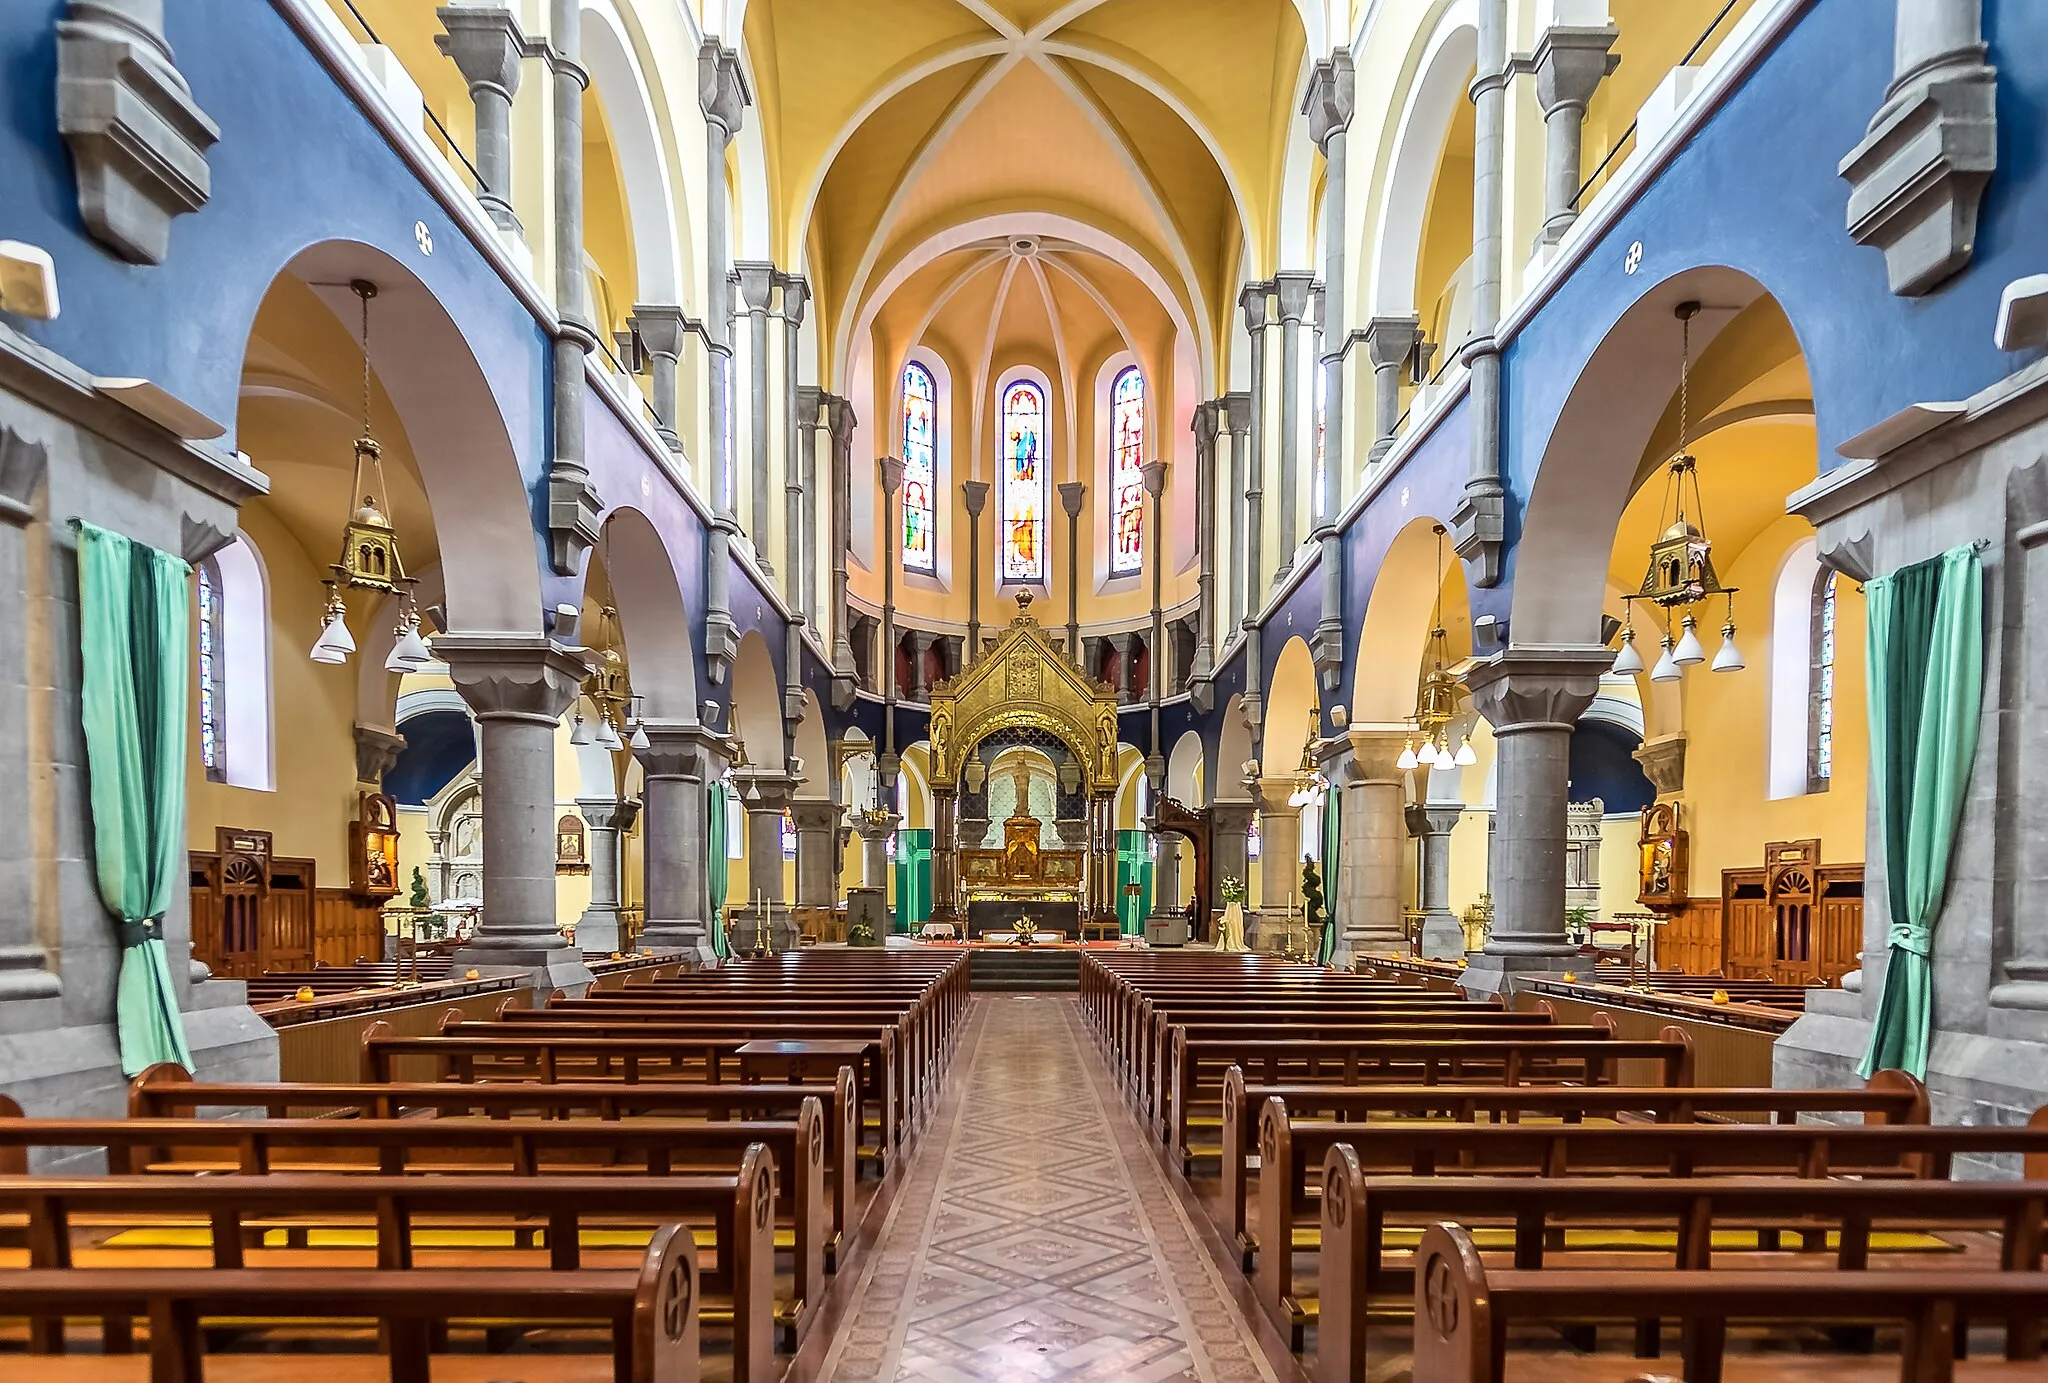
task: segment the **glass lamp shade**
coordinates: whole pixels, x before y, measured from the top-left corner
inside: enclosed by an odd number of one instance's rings
[[[356,645],[347,627],[344,615],[337,613],[329,619],[311,654],[312,661],[332,665],[341,664],[356,651]]]
[[[624,748],[624,742],[619,736],[609,721],[601,716],[595,738],[596,745],[608,751],[615,752]]]
[[[1712,672],[1730,672],[1742,670],[1746,665],[1734,639],[1735,629],[1732,622],[1723,626],[1723,641],[1712,662],[1711,667]]]
[[[1682,667],[1696,665],[1706,661],[1706,653],[1697,633],[1697,623],[1695,617],[1689,614],[1683,618],[1681,637],[1671,655],[1673,661]]]
[[[1622,643],[1610,670],[1617,675],[1634,675],[1643,671],[1645,666],[1643,660],[1634,643],[1634,631],[1630,628],[1624,628],[1621,635]]]
[[[637,751],[643,751],[651,748],[651,742],[645,730],[644,723],[636,721],[633,727],[633,732],[627,742],[630,747]]]
[[[1471,746],[1469,737],[1461,743],[1453,761],[1458,767],[1473,766],[1476,762],[1476,755]]]
[[[1412,770],[1419,766],[1419,760],[1412,744],[1406,744],[1396,762],[1397,769],[1404,771]]]
[[[574,718],[570,743],[575,746],[587,746],[593,742],[593,735],[588,723],[579,712]]]
[[[431,650],[420,635],[416,624],[409,622],[403,628],[385,667],[387,671],[400,673],[415,672],[432,662]]]
[[[1651,681],[1660,683],[1678,681],[1682,676],[1682,670],[1673,655],[1674,640],[1667,634],[1662,641],[1662,655],[1649,676]]]
[[[1449,754],[1433,741],[1425,745],[1419,757],[1421,762],[1432,769],[1449,766]]]

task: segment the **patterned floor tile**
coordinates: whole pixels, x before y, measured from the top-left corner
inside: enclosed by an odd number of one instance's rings
[[[1104,1102],[1074,1002],[1061,996],[978,997],[957,1059],[961,1096],[927,1133],[823,1364],[826,1383],[992,1383],[1148,1383],[1277,1380],[1160,1167],[1124,1109]]]

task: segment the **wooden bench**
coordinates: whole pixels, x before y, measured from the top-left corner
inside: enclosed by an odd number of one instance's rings
[[[1775,1228],[1834,1239],[1834,1268],[1884,1277],[1893,1267],[1870,1268],[1874,1226],[1968,1226],[1997,1235],[2001,1267],[2010,1271],[2039,1271],[2047,1182],[1851,1181],[1786,1178],[1662,1178],[1367,1177],[1351,1145],[1338,1144],[1324,1161],[1318,1295],[1283,1299],[1276,1320],[1299,1341],[1304,1325],[1316,1324],[1318,1361],[1324,1383],[1365,1378],[1367,1310],[1377,1299],[1410,1298],[1435,1269],[1421,1252],[1407,1269],[1385,1267],[1385,1231],[1390,1220],[1423,1225],[1443,1221],[1505,1225],[1512,1234],[1514,1267],[1521,1270],[1543,1269],[1546,1251],[1572,1228],[1617,1224],[1632,1232],[1659,1230],[1672,1236],[1673,1247],[1664,1267],[1648,1252],[1632,1254],[1625,1274],[1652,1291],[1639,1305],[1595,1314],[1634,1321],[1638,1353],[1655,1354],[1658,1317],[1671,1313],[1682,1290],[1669,1279],[1674,1271],[1704,1272],[1730,1252],[1714,1247],[1713,1229],[1726,1224],[1760,1232]],[[2038,1320],[2016,1320],[2009,1327],[2010,1347],[2038,1349]],[[1728,1275],[1742,1280],[1763,1269],[1750,1265]]]
[[[204,1322],[207,1315],[342,1322],[376,1320],[392,1383],[431,1383],[431,1344],[452,1320],[516,1317],[544,1321],[596,1321],[610,1327],[614,1383],[696,1383],[700,1376],[698,1271],[687,1230],[674,1224],[657,1227],[637,1270],[498,1270],[484,1278],[467,1271],[428,1269],[317,1273],[302,1269],[28,1269],[1,1276],[8,1309],[48,1320],[76,1314],[149,1321],[151,1383],[202,1383],[205,1363]],[[127,1352],[127,1329],[106,1332],[104,1353]],[[317,1368],[301,1355],[289,1365],[280,1359],[280,1378]]]
[[[1728,1323],[1733,1317],[1791,1324],[1889,1319],[1906,1326],[1900,1370],[1901,1383],[1950,1383],[1956,1351],[1970,1318],[2041,1316],[2048,1311],[2048,1274],[2035,1270],[1887,1270],[1882,1272],[1789,1270],[1639,1272],[1583,1269],[1488,1269],[1463,1228],[1445,1223],[1427,1229],[1417,1256],[1423,1266],[1413,1290],[1414,1329],[1413,1378],[1430,1383],[1502,1383],[1508,1374],[1508,1329],[1517,1322],[1571,1321],[1662,1313],[1684,1321],[1683,1374],[1688,1383],[1721,1383]],[[2016,1347],[2009,1333],[2007,1359],[2038,1360],[2038,1348]],[[1322,1380],[1363,1378],[1324,1367]]]
[[[1524,1116],[1573,1124],[1587,1119],[1687,1124],[1741,1117],[1795,1123],[1802,1115],[1861,1116],[1866,1122],[1924,1124],[1929,1120],[1925,1086],[1905,1072],[1879,1071],[1859,1090],[1791,1090],[1720,1087],[1500,1087],[1281,1085],[1247,1085],[1242,1068],[1230,1067],[1224,1074],[1219,1162],[1222,1227],[1226,1240],[1238,1246],[1246,1273],[1251,1272],[1257,1245],[1246,1226],[1247,1161],[1256,1152],[1259,1117],[1268,1099],[1280,1100],[1293,1118],[1305,1111],[1358,1124],[1377,1118],[1438,1118],[1470,1124],[1482,1120],[1515,1122]]]
[[[1335,1021],[1352,1013],[1369,1020],[1406,1013],[1421,1022],[1434,1021],[1433,1015],[1454,1014],[1461,1019],[1472,1014],[1505,1012],[1497,1002],[1467,1002],[1451,996],[1431,996],[1419,990],[1369,995],[1303,995],[1297,992],[1225,1003],[1208,996],[1192,999],[1143,997],[1131,1010],[1131,1032],[1113,1031],[1103,1045],[1106,1056],[1128,1088],[1137,1083],[1137,1071],[1149,1069],[1167,1047],[1166,1034],[1171,1025],[1243,1024],[1255,1013],[1257,1021],[1277,1028],[1318,1021]]]
[[[0,1177],[0,1213],[25,1222],[31,1269],[73,1269],[72,1224],[195,1222],[209,1227],[211,1270],[248,1268],[246,1245],[271,1227],[315,1225],[375,1226],[377,1269],[413,1272],[415,1229],[426,1227],[544,1225],[549,1269],[564,1274],[582,1268],[581,1234],[586,1227],[708,1222],[716,1228],[715,1269],[702,1280],[700,1317],[731,1321],[734,1383],[770,1383],[776,1374],[773,1275],[773,1159],[764,1147],[747,1151],[736,1174],[727,1176],[629,1177],[424,1177],[292,1175],[173,1178],[160,1176]],[[41,1353],[62,1353],[61,1319],[31,1315],[31,1350]],[[487,1294],[496,1275],[524,1264],[492,1264],[468,1276],[477,1292]],[[324,1267],[315,1280],[324,1286],[346,1282],[351,1270]],[[472,1262],[515,1256],[492,1250],[468,1256]],[[0,1295],[11,1294],[12,1270],[0,1270]],[[182,1274],[197,1286],[209,1275],[203,1269]]]

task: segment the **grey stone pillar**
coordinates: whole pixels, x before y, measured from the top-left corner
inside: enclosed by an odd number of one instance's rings
[[[1261,837],[1259,912],[1263,919],[1269,914],[1276,920],[1289,902],[1298,900],[1302,858],[1299,809],[1287,803],[1296,786],[1294,779],[1269,777],[1258,780],[1256,801]]]
[[[1968,265],[1974,247],[1979,202],[1997,164],[1996,79],[1982,35],[1982,0],[1896,0],[1894,78],[1864,137],[1840,163],[1839,173],[1850,185],[1846,224],[1853,239],[1884,251],[1891,291],[1908,297],[1926,293]]]
[[[584,357],[598,345],[586,291],[582,101],[589,79],[580,65],[580,0],[549,0],[554,154],[553,236],[555,289],[558,324],[552,350],[553,453],[548,478],[548,515],[551,561],[555,574],[569,577],[581,570],[584,557],[596,544],[604,505],[590,481],[586,450]]]
[[[968,626],[965,650],[965,661],[969,666],[979,657],[982,626],[980,616],[982,586],[980,560],[981,517],[985,510],[990,488],[988,482],[968,481],[960,485],[968,521]]]
[[[784,545],[784,572],[791,609],[800,613],[803,609],[803,554],[809,539],[804,520],[804,482],[799,457],[798,431],[801,423],[796,381],[799,365],[799,333],[809,295],[808,282],[797,274],[778,275],[781,286],[781,309],[778,315],[782,325],[784,356],[782,424],[784,433],[783,459],[786,507]]]
[[[1494,910],[1493,928],[1484,952],[1473,960],[1464,983],[1472,993],[1491,993],[1512,987],[1520,976],[1558,972],[1574,950],[1565,933],[1569,741],[1578,717],[1597,693],[1599,677],[1612,663],[1611,648],[1511,649],[1479,662],[1466,677],[1476,707],[1493,727],[1496,740],[1496,819],[1489,878]]]
[[[773,580],[774,566],[768,545],[771,532],[768,395],[768,318],[778,274],[773,265],[764,261],[746,261],[734,265],[740,301],[748,316],[749,366],[748,417],[751,421],[748,452],[750,458],[747,521],[745,527],[761,570]]]
[[[1157,844],[1157,854],[1154,861],[1154,894],[1151,916],[1156,919],[1184,920],[1186,906],[1181,876],[1179,852],[1180,836],[1158,833],[1156,818],[1145,823]]]
[[[803,535],[797,577],[799,588],[798,608],[811,627],[818,628],[817,593],[817,562],[820,540],[817,435],[823,420],[823,393],[816,385],[801,385],[794,390],[794,406],[796,421],[795,445],[798,449],[795,467],[800,528]]]
[[[847,555],[851,545],[851,450],[855,416],[848,400],[825,394],[826,417],[832,443],[833,540],[832,544],[833,696],[838,710],[849,709],[854,702],[858,680],[851,641]]]
[[[1479,0],[1476,74],[1470,87],[1475,110],[1474,214],[1471,333],[1460,350],[1470,378],[1471,466],[1464,492],[1452,515],[1455,548],[1473,585],[1490,588],[1499,582],[1505,518],[1505,492],[1500,479],[1501,435],[1501,360],[1497,336],[1502,290],[1502,221],[1506,190],[1504,142],[1506,97],[1511,72],[1507,51],[1508,0]]]
[[[48,448],[0,426],[0,589],[15,594],[0,625],[0,794],[17,804],[31,802],[31,753],[28,720],[30,670],[27,649],[30,543],[25,531],[36,519],[33,500],[48,471]],[[51,998],[62,992],[59,978],[48,970],[48,956],[37,936],[35,911],[29,904],[35,893],[36,848],[29,832],[15,829],[0,839],[0,887],[15,904],[0,911],[0,1001]]]
[[[1355,78],[1349,49],[1341,48],[1315,66],[1302,109],[1309,117],[1310,136],[1325,156],[1326,178],[1323,206],[1326,253],[1317,325],[1323,386],[1322,432],[1323,471],[1312,499],[1312,537],[1320,548],[1320,611],[1311,646],[1319,677],[1326,688],[1335,688],[1340,681],[1344,658],[1344,567],[1342,543],[1336,528],[1349,461],[1345,443],[1345,361],[1349,346],[1345,317],[1347,129],[1355,107]]]
[[[895,674],[896,638],[894,587],[901,535],[896,516],[895,498],[902,486],[904,464],[899,458],[883,457],[878,463],[879,478],[884,497],[883,518],[885,539],[884,586],[880,673],[885,710],[885,754],[894,755],[894,707],[898,691]]]
[[[1369,360],[1375,372],[1375,440],[1368,454],[1368,465],[1379,463],[1394,446],[1401,414],[1400,399],[1400,369],[1411,357],[1422,336],[1419,317],[1412,315],[1401,317],[1373,317],[1367,324],[1365,338]]]
[[[1067,532],[1068,582],[1067,655],[1086,669],[1089,665],[1081,662],[1082,654],[1079,631],[1078,610],[1080,579],[1078,520],[1084,505],[1086,486],[1078,482],[1065,482],[1058,487],[1063,511],[1068,521]]]
[[[1420,837],[1420,861],[1421,909],[1424,913],[1420,941],[1424,959],[1456,959],[1465,956],[1465,933],[1461,922],[1449,905],[1449,876],[1452,833],[1464,813],[1462,803],[1429,803],[1425,815],[1425,829]]]
[[[577,799],[576,806],[590,832],[587,847],[591,886],[590,902],[577,924],[576,943],[581,952],[603,956],[625,950],[626,934],[619,915],[621,842],[640,812],[641,802],[609,798]]]
[[[1269,326],[1273,283],[1250,283],[1241,291],[1240,303],[1251,339],[1249,409],[1246,440],[1249,463],[1244,475],[1242,519],[1245,530],[1242,621],[1249,632],[1264,604],[1266,588],[1263,578],[1263,483],[1265,463],[1264,426],[1266,407],[1266,331]]]
[[[712,526],[706,546],[704,653],[709,680],[723,686],[737,652],[738,632],[730,606],[730,542],[738,532],[734,477],[732,292],[729,271],[728,199],[712,195],[706,205],[705,327],[711,370],[708,416],[712,453]],[[736,52],[707,37],[700,48],[698,66],[700,106],[706,118],[706,187],[717,189],[726,186],[728,146],[751,101]]]
[[[650,357],[651,407],[656,417],[656,431],[670,451],[680,453],[683,447],[677,427],[677,370],[685,328],[685,317],[681,307],[675,305],[635,304],[630,322]]]
[[[80,217],[87,232],[130,263],[159,264],[167,257],[170,222],[178,215],[199,210],[210,198],[210,172],[205,156],[220,130],[195,102],[163,36],[163,0],[71,0],[57,26],[57,125],[73,158]]]
[[[1250,885],[1247,836],[1255,808],[1249,799],[1218,799],[1211,803],[1211,863],[1215,894],[1212,903],[1219,910],[1223,907],[1222,884],[1227,879],[1237,879]],[[1236,765],[1218,765],[1218,778],[1226,782],[1235,773]]]
[[[1397,727],[1352,728],[1333,762],[1332,789],[1341,793],[1339,878],[1324,885],[1334,900],[1341,952],[1347,956],[1405,949],[1401,871],[1408,837],[1405,823],[1406,781],[1396,762],[1407,739],[1407,731]]]
[[[805,908],[830,908],[835,904],[837,891],[834,867],[835,843],[840,814],[840,807],[828,800],[798,800],[791,803],[790,809],[797,831],[796,905]]]
[[[1277,514],[1277,563],[1272,585],[1278,587],[1292,571],[1298,553],[1297,519],[1299,494],[1302,486],[1300,455],[1303,429],[1301,416],[1302,354],[1302,328],[1315,278],[1307,271],[1290,271],[1277,274],[1274,281],[1281,326],[1282,350],[1280,397],[1280,503]]]
[[[1196,641],[1186,682],[1199,710],[1208,711],[1211,698],[1209,684],[1214,665],[1215,630],[1218,618],[1216,579],[1216,530],[1217,442],[1224,401],[1214,400],[1196,405],[1191,426],[1195,437],[1196,509],[1196,541],[1199,559],[1196,616]]]
[[[527,972],[537,993],[587,986],[593,976],[560,932],[557,917],[554,748],[560,718],[573,702],[586,670],[582,658],[541,635],[449,632],[434,638],[434,654],[448,665],[451,679],[478,723],[480,775],[482,779],[483,911],[479,934],[455,956],[455,967],[474,966],[488,973]]]
[[[959,921],[957,856],[958,844],[957,810],[958,806],[957,783],[938,783],[932,784],[933,822],[933,907],[930,920],[955,923]]]
[[[1247,561],[1251,548],[1251,491],[1253,487],[1251,467],[1251,424],[1253,393],[1235,392],[1223,396],[1221,422],[1231,438],[1230,482],[1227,490],[1237,510],[1232,523],[1231,575],[1226,598],[1228,609],[1223,627],[1226,632],[1240,628],[1250,612],[1246,594],[1251,590]]]
[[[435,36],[436,47],[453,61],[467,84],[474,109],[474,147],[478,199],[495,226],[516,236],[522,229],[510,202],[512,165],[510,123],[512,101],[518,89],[527,42],[511,9],[491,4],[444,5],[435,12],[445,32]]]
[[[1579,214],[1575,204],[1581,184],[1581,155],[1585,107],[1602,79],[1615,70],[1621,58],[1611,52],[1619,31],[1609,23],[1598,27],[1554,26],[1544,30],[1532,55],[1515,61],[1516,69],[1535,74],[1537,98],[1545,117],[1545,220],[1539,237],[1543,244],[1557,244]]]
[[[710,849],[724,850],[726,842],[709,840],[708,791],[722,776],[731,758],[730,743],[693,722],[648,722],[649,749],[635,751],[643,770],[644,821],[642,840],[645,917],[640,943],[642,950],[661,953],[682,952],[708,964],[714,959],[710,927],[713,922],[705,860]]]
[[[863,883],[866,887],[886,890],[888,885],[888,844],[902,819],[896,812],[880,810],[854,814],[854,828],[863,845]]]
[[[1133,636],[1127,632],[1108,635],[1108,640],[1118,657],[1118,670],[1116,686],[1119,704],[1128,703],[1133,699]]]
[[[794,946],[795,929],[788,919],[782,846],[783,813],[791,805],[795,781],[779,770],[742,768],[733,774],[745,815],[748,864],[748,892],[735,923],[734,945],[750,946],[764,922],[771,946],[779,950]]]

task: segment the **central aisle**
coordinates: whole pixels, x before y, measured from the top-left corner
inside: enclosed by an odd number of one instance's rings
[[[953,1070],[956,1088],[925,1137],[837,1329],[819,1377],[831,1383],[889,1380],[983,1383],[993,1380],[1276,1380],[1181,1203],[1128,1112],[1115,1101],[1073,999],[1060,996],[978,996]]]

